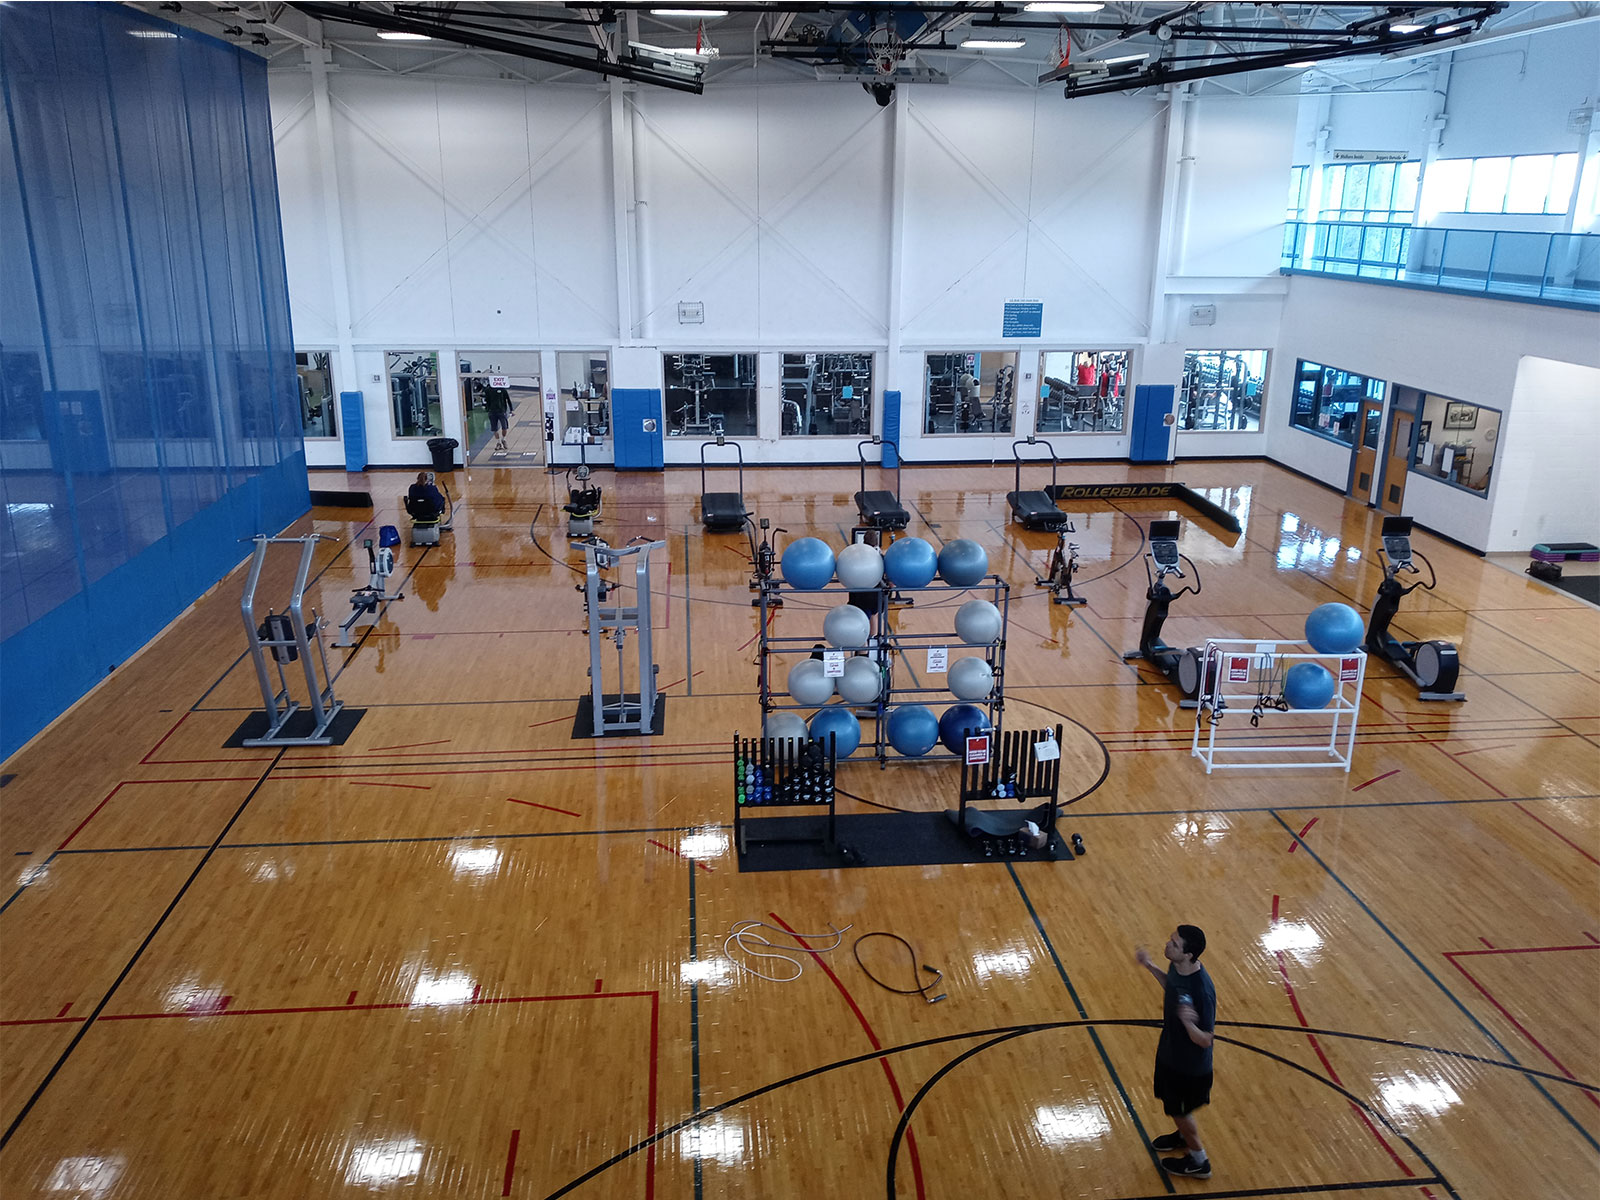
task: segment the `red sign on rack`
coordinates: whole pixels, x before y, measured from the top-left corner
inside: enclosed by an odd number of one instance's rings
[[[989,735],[967,737],[965,743],[966,750],[965,761],[967,765],[986,765],[990,760],[990,739]]]
[[[1358,679],[1360,670],[1360,658],[1341,658],[1340,673],[1340,682],[1353,682]]]
[[[1228,681],[1232,683],[1244,683],[1249,681],[1250,660],[1248,656],[1234,655],[1229,657],[1228,674]]]

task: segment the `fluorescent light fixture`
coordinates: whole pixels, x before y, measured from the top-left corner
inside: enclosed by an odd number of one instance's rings
[[[1471,27],[1466,23],[1457,23],[1437,29],[1435,32],[1439,35],[1449,35],[1459,33],[1467,30]]]
[[[1107,66],[1112,65],[1146,60],[1150,57],[1149,53],[1137,53],[1102,59],[1090,60]]]
[[[1404,22],[1390,24],[1389,29],[1391,33],[1404,35],[1413,34],[1419,32],[1425,27],[1420,24]]]
[[[727,16],[729,10],[706,8],[655,8],[650,10],[652,15],[667,17],[685,17],[718,18]]]
[[[1317,66],[1316,60],[1308,60],[1294,63],[1287,64],[1289,70],[1300,70],[1307,69]]]
[[[1025,11],[1043,13],[1087,13],[1098,12],[1105,7],[1104,3],[1086,2],[1077,2],[1077,0],[1033,0],[1025,5]]]
[[[382,30],[377,35],[380,39],[394,41],[423,41],[432,40],[431,36],[407,31],[400,31]]]
[[[989,38],[967,38],[960,43],[961,48],[980,50],[1009,50],[1023,48],[1026,44],[1025,39]]]
[[[172,31],[149,29],[129,30],[129,35],[136,38],[153,39],[175,39],[178,35]]]

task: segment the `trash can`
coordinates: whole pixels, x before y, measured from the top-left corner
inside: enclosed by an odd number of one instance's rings
[[[432,457],[433,467],[436,472],[449,472],[455,469],[454,452],[460,443],[456,439],[445,437],[436,437],[428,440],[427,445]]]

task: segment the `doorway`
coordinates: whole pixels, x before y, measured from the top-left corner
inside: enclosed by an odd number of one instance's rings
[[[1397,407],[1392,413],[1382,479],[1379,506],[1386,514],[1401,515],[1406,482],[1411,457],[1416,417],[1414,413]]]
[[[544,466],[545,453],[541,391],[541,354],[536,351],[461,351],[458,356],[458,371],[466,446],[462,459],[467,466]],[[503,435],[491,428],[491,416],[503,413],[507,427]]]
[[[1365,504],[1371,504],[1374,479],[1377,473],[1383,405],[1381,399],[1365,398],[1362,404],[1357,427],[1360,435],[1354,453],[1350,484],[1347,494]]]

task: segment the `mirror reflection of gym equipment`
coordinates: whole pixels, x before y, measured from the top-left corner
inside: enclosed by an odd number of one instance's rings
[[[1129,352],[1117,350],[1046,352],[1041,358],[1039,402],[1034,428],[1041,433],[1091,432],[1122,432],[1124,420],[1124,402],[1129,360]]]
[[[557,353],[557,377],[562,411],[560,436],[563,445],[596,445],[611,434],[611,417],[608,356],[602,351],[577,351]]]
[[[331,438],[337,436],[337,399],[333,387],[330,352],[324,351],[296,352],[295,359],[300,393],[301,425],[303,436],[310,438]]]
[[[787,353],[781,357],[781,436],[830,436],[866,434],[870,432],[872,400],[872,355],[868,353]]]
[[[1015,398],[1015,352],[957,352],[953,353],[931,353],[926,356],[924,393],[926,398],[924,433],[1011,433]]]
[[[668,436],[698,435],[735,437],[756,435],[757,357],[754,353],[719,354],[680,353],[664,355],[664,409]]]
[[[436,437],[443,431],[438,386],[438,356],[434,351],[386,351],[391,415],[395,437]]]

